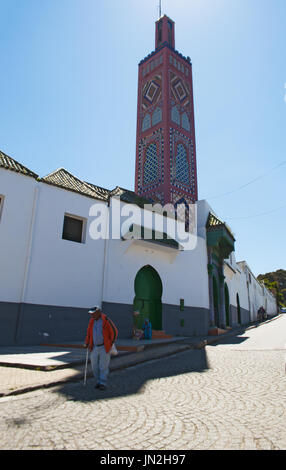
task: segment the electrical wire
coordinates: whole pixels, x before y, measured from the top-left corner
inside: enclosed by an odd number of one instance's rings
[[[283,161],[271,169],[266,173],[262,175],[257,177],[250,181],[235,189],[219,195],[214,196],[207,198],[203,198],[209,200],[227,196],[241,190],[250,185],[263,178],[273,171],[274,171],[286,163],[286,160]]]
[[[286,204],[282,206],[274,209],[273,210],[262,213],[257,214],[249,216],[233,217],[228,217],[227,220],[242,219],[249,219],[266,215],[273,213],[284,208],[286,208]]]

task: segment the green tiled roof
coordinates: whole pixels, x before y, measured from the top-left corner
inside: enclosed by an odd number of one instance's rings
[[[81,180],[69,172],[64,168],[60,168],[41,178],[36,174],[12,158],[0,151],[0,168],[3,168],[23,174],[27,176],[31,176],[39,181],[67,190],[71,191],[102,201],[108,202],[110,198],[114,196],[119,197],[121,201],[139,206],[139,207],[143,208],[145,204],[153,204],[153,202],[138,195],[134,192],[117,186],[114,190],[109,190],[88,182]]]
[[[0,168],[2,168],[22,174],[28,176],[35,178],[39,176],[33,172],[29,169],[1,151],[0,152]]]
[[[235,238],[231,230],[225,222],[223,222],[219,219],[211,212],[210,212],[207,220],[206,227],[208,229],[214,229],[224,227],[233,240],[235,241]]]
[[[59,168],[59,169],[40,179],[40,181],[68,190],[79,193],[86,196],[104,201],[108,201],[109,191],[105,189],[83,181],[79,179],[73,175],[63,168]]]
[[[110,197],[120,197],[120,200],[124,202],[133,204],[138,205],[138,206],[143,208],[145,204],[153,204],[153,202],[143,197],[139,196],[134,192],[117,186],[115,189],[110,192]]]
[[[214,214],[210,212],[208,218],[206,226],[207,232],[207,244],[208,246],[218,250],[220,257],[224,259],[228,258],[231,252],[235,251],[234,242],[235,244],[235,239],[229,227],[223,222],[217,218]]]

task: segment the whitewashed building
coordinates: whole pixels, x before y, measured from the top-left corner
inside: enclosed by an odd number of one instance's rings
[[[119,327],[119,338],[131,337],[134,310],[139,311],[142,318],[150,317],[155,328],[174,335],[206,335],[211,328],[246,324],[257,319],[257,309],[263,305],[269,315],[274,315],[277,311],[275,299],[267,289],[258,282],[245,262],[236,263],[234,255],[234,239],[229,228],[220,221],[206,201],[198,201],[197,206],[197,235],[191,249],[184,250],[176,239],[146,240],[127,236],[130,219],[125,217],[125,227],[121,224],[119,235],[114,238],[112,217],[119,212],[138,209],[147,228],[148,215],[142,205],[145,201],[133,192],[118,187],[110,191],[90,183],[83,182],[62,168],[42,178],[0,151],[0,318],[1,324],[0,345],[35,344],[82,340],[87,325],[87,308],[98,303]],[[96,239],[92,226],[96,221],[100,208],[103,236]]]
[[[236,263],[234,255],[235,239],[231,229],[222,221],[206,201],[198,201],[192,67],[190,58],[184,56],[175,49],[175,23],[164,14],[155,24],[155,49],[138,64],[138,90],[135,192],[118,187],[110,191],[82,180],[61,168],[44,177],[40,177],[20,163],[0,151],[0,344],[37,344],[62,341],[82,340],[86,329],[88,308],[97,304],[113,319],[119,330],[119,338],[130,337],[133,324],[133,311],[139,312],[139,322],[148,316],[154,329],[175,335],[206,335],[210,329],[230,327],[256,320],[258,307],[264,306],[269,315],[275,314],[277,309],[275,299],[254,277],[246,263]],[[169,227],[175,215],[161,216],[155,206],[156,201],[163,206],[167,203],[172,205],[179,219],[174,233]],[[191,214],[185,224],[180,218],[185,212],[185,207],[190,208]],[[161,228],[154,227],[149,219],[156,216],[161,222]],[[128,216],[129,209],[138,215],[133,218]],[[142,236],[142,232],[149,232],[149,240]],[[189,243],[184,243],[182,235],[187,236]]]

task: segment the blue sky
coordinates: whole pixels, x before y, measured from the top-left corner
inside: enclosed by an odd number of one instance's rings
[[[117,185],[134,190],[137,89],[138,62],[154,49],[154,23],[158,17],[158,0],[0,0],[0,47],[1,67],[0,82],[1,104],[0,127],[0,149],[42,176],[62,166],[80,178],[111,189]],[[285,192],[286,158],[286,66],[285,55],[286,33],[286,0],[162,0],[162,10],[176,22],[176,49],[192,59],[193,69],[199,198],[208,200],[217,214],[230,225],[236,237],[236,260],[246,260],[256,275],[281,268],[286,269],[285,239],[286,225],[286,196]]]

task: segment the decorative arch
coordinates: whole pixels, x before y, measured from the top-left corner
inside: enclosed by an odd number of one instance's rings
[[[154,126],[160,122],[162,121],[162,109],[159,107],[157,107],[154,111],[152,115],[152,126]]]
[[[237,292],[236,296],[237,306],[237,312],[238,324],[241,324],[241,311],[240,302],[239,295]]]
[[[139,311],[139,316],[137,326],[141,328],[145,319],[148,318],[150,321],[154,330],[162,330],[162,301],[161,301],[163,290],[162,282],[159,274],[152,266],[146,265],[139,270],[135,278],[134,285],[135,294],[133,306],[135,311]]]
[[[142,130],[143,132],[151,127],[151,118],[150,114],[147,113],[143,119],[142,124]]]
[[[214,314],[214,318],[216,326],[219,326],[219,294],[218,283],[216,278],[214,274],[212,277],[213,289],[213,298]]]
[[[226,326],[230,326],[230,314],[229,316],[230,310],[230,300],[229,291],[227,283],[226,282],[224,286],[225,304],[225,310],[226,322]]]
[[[157,151],[157,146],[155,142],[149,144],[146,150],[144,166],[144,173],[143,177],[144,185],[147,185],[154,182],[158,179],[159,175],[159,165]]]
[[[176,123],[176,124],[180,126],[180,113],[177,106],[175,104],[171,109],[171,120]]]
[[[182,143],[178,143],[176,150],[176,180],[186,185],[190,185],[190,175],[188,158],[187,154],[187,150],[183,144]]]
[[[181,120],[182,118],[182,127],[186,130],[190,132],[191,126],[190,127],[190,122],[186,112],[185,111],[182,115]]]

